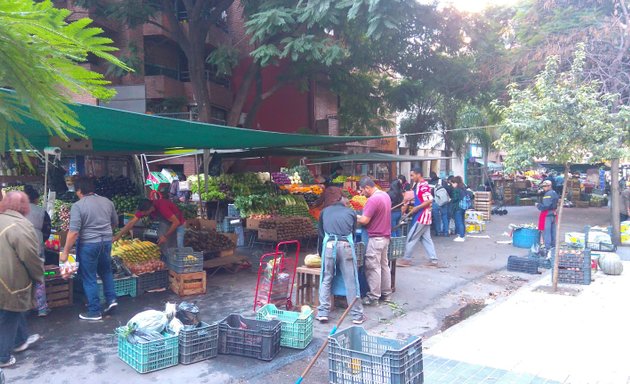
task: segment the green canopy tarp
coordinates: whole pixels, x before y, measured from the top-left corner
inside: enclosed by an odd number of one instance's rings
[[[346,163],[350,162],[359,163],[375,163],[382,162],[380,163],[395,162],[410,162],[421,161],[436,160],[451,159],[447,157],[434,157],[420,156],[400,155],[381,153],[374,152],[372,153],[367,153],[351,154],[339,156],[313,159],[312,164],[339,163]]]
[[[167,118],[83,104],[75,104],[70,107],[77,115],[80,122],[85,129],[85,134],[91,141],[91,150],[99,152],[125,152],[129,153],[164,152],[170,149],[186,148],[193,149],[242,149],[284,147],[317,146],[373,139],[378,137],[325,136],[294,134],[288,134],[231,127]],[[29,120],[22,124],[14,124],[15,128],[26,137],[38,150],[50,145],[50,137],[47,131],[39,122]]]

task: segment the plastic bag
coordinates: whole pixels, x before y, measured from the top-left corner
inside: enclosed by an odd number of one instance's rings
[[[185,327],[179,319],[175,318],[169,322],[168,327],[168,331],[176,335],[179,335],[180,331]]]
[[[139,313],[132,317],[126,325],[135,332],[141,332],[150,333],[155,332],[159,333],[163,331],[167,325],[168,321],[166,314],[162,312],[155,310],[148,310]]]
[[[198,306],[190,302],[182,301],[177,308],[176,318],[180,320],[186,329],[197,326],[200,322],[199,317],[199,310]]]

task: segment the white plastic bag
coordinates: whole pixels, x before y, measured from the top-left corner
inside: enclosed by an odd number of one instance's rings
[[[126,325],[131,329],[149,333],[154,332],[162,332],[165,328],[168,323],[167,315],[163,312],[155,310],[148,310],[139,313],[132,317]]]

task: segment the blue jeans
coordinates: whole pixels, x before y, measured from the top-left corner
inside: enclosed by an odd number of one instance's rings
[[[437,235],[441,235],[446,236],[449,234],[449,224],[448,205],[441,206],[441,207],[436,204],[433,204],[432,209],[432,227]]]
[[[465,210],[458,208],[456,208],[454,214],[455,226],[456,234],[460,237],[465,237],[465,224],[464,220],[465,216]]]
[[[4,363],[8,362],[12,354],[14,348],[24,343],[29,336],[24,312],[13,312],[0,309],[0,363]]]
[[[448,204],[443,205],[445,206],[440,207],[440,219],[441,229],[440,234],[444,236],[448,236],[449,234],[449,220],[450,222],[449,213],[449,208]]]
[[[99,287],[97,283],[97,273],[102,281],[105,299],[107,304],[111,303],[116,300],[115,290],[111,264],[112,263],[111,254],[112,241],[82,244],[77,245],[77,255],[79,263],[79,274],[81,278],[85,294],[88,301],[88,310],[90,314],[101,314],[102,310],[99,297]]]
[[[397,210],[391,212],[391,223],[392,229],[391,236],[394,237],[399,237],[401,236],[401,232],[400,227],[394,230],[394,227],[396,227],[401,219],[402,213],[401,211],[397,209]]]

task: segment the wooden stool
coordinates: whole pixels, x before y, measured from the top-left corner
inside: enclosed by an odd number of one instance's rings
[[[304,305],[319,306],[319,283],[321,272],[321,268],[310,268],[305,266],[301,266],[296,269],[297,288],[296,303],[299,306]]]

